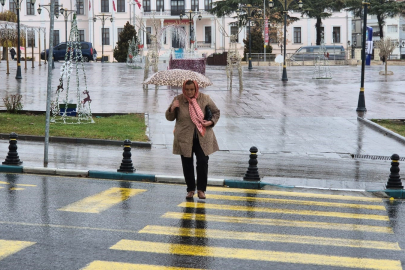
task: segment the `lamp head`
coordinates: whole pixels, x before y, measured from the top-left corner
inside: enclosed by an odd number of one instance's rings
[[[183,15],[182,11],[179,16],[180,16],[180,20],[182,20],[183,16]]]
[[[269,0],[269,4],[268,5],[270,9],[274,7],[274,3],[273,0]]]
[[[5,2],[5,0],[0,0],[1,5],[4,6]]]
[[[347,41],[348,46],[350,46],[350,41],[351,40]]]
[[[97,18],[95,17],[93,17],[93,22],[96,22],[97,20]]]
[[[299,0],[298,5],[300,9],[303,7],[303,4],[302,0]]]
[[[110,20],[111,24],[113,22],[113,18],[111,16]]]
[[[198,20],[201,20],[202,19],[202,15],[200,13],[198,16]]]
[[[59,14],[59,12],[55,12],[55,16],[58,20]]]
[[[42,10],[41,7],[38,7],[37,11],[40,16]]]
[[[240,10],[238,9],[236,11],[238,17],[240,14]]]
[[[65,10],[64,10],[63,6],[60,10],[60,14],[63,14]]]
[[[36,1],[37,0],[31,0],[31,5],[34,6]]]

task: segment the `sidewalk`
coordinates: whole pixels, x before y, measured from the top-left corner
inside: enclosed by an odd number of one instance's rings
[[[232,90],[228,90],[225,67],[207,67],[206,75],[213,81],[213,85],[201,91],[209,94],[221,110],[221,118],[215,129],[221,151],[210,156],[210,178],[242,180],[248,166],[249,148],[255,145],[259,150],[258,162],[259,172],[263,182],[288,186],[308,186],[312,187],[381,190],[388,178],[391,161],[360,159],[352,159],[352,154],[390,156],[394,153],[403,154],[403,144],[359,122],[355,113],[360,86],[360,66],[331,67],[332,80],[315,80],[311,78],[314,67],[288,67],[288,82],[284,85],[280,80],[281,75],[277,67],[258,67],[251,71],[244,68],[244,90],[239,90],[235,76]],[[138,173],[180,177],[182,173],[180,158],[171,154],[174,122],[165,121],[164,112],[179,90],[161,87],[156,91],[153,86],[144,91],[139,78],[143,78],[143,70],[128,69],[124,64],[114,64],[86,63],[87,84],[92,100],[92,112],[97,113],[149,113],[149,131],[152,149],[132,148],[132,160]],[[405,78],[403,67],[389,66],[395,75],[386,78],[377,74],[383,67],[371,66],[366,69],[365,95],[368,118],[405,118],[404,96],[402,90]],[[49,150],[49,168],[80,170],[117,171],[122,160],[122,147],[79,144],[51,143]],[[44,66],[24,71],[21,83],[14,79],[13,70],[9,76],[5,75],[4,65],[0,65],[0,80],[5,80],[8,94],[19,93],[23,95],[24,110],[44,110],[46,98],[46,70]],[[43,167],[44,143],[19,140],[18,153],[25,167]],[[8,140],[0,140],[0,159],[5,159],[8,149]],[[55,90],[61,63],[56,63],[53,80]],[[96,74],[107,74],[100,77]]]

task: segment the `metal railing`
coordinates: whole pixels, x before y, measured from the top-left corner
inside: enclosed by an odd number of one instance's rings
[[[251,53],[251,60],[255,62],[264,62],[265,54],[263,53]],[[276,56],[276,54],[270,53],[266,53],[266,62],[274,61]],[[245,61],[248,62],[249,57],[249,53],[246,53],[245,57]]]

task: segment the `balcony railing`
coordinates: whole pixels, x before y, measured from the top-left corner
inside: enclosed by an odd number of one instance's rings
[[[176,17],[180,15],[180,13],[183,13],[184,15],[184,8],[183,10],[179,9],[175,10],[170,10],[162,11],[150,10],[142,12],[142,14],[144,17],[161,16],[176,16]],[[200,13],[203,17],[204,19],[204,16],[213,16],[212,14],[207,11],[203,10],[199,10]]]

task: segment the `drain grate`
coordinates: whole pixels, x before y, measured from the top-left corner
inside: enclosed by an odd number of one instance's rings
[[[391,156],[385,156],[371,155],[367,155],[351,154],[352,158],[366,159],[379,160],[391,160]],[[405,161],[405,157],[403,157],[398,160],[402,161]]]

